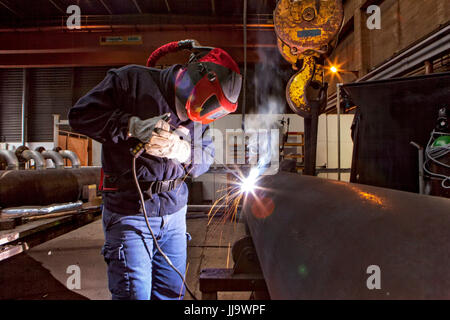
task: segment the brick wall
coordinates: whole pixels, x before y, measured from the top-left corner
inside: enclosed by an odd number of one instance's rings
[[[345,21],[347,33],[333,53],[329,60],[343,65],[340,67],[345,70],[359,71],[359,76],[363,75],[388,60],[397,53],[406,48],[450,21],[450,0],[384,0],[380,1],[372,0],[344,0]],[[378,4],[381,9],[381,30],[369,30],[366,25],[367,20],[366,7],[372,4]],[[342,73],[340,81],[347,82],[354,81],[357,77],[350,73]],[[335,91],[335,84],[338,80],[334,77],[328,76],[327,80],[330,84],[330,95]]]

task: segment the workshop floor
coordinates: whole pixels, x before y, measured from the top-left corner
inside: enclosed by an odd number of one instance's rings
[[[33,248],[25,254],[20,255],[0,263],[0,299],[63,299],[84,299],[107,300],[111,298],[107,285],[106,266],[100,252],[104,239],[100,219],[90,224]],[[214,219],[208,226],[208,219],[204,218],[187,219],[188,232],[192,235],[192,239],[188,245],[188,267],[186,280],[191,289],[195,289],[195,295],[200,298],[198,275],[203,268],[219,268],[232,267],[233,263],[230,246],[237,240],[244,236],[244,224],[229,221],[223,222],[219,219]],[[81,276],[81,288],[69,290],[66,285],[72,273],[68,268],[73,265],[79,266]],[[244,299],[249,299],[250,292],[226,292],[218,294],[218,298],[227,300]],[[187,293],[185,299],[192,299]]]

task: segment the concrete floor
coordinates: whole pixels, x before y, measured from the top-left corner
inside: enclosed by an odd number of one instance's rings
[[[106,265],[100,252],[104,240],[101,219],[90,224],[35,247],[26,253],[0,263],[0,299],[80,299],[109,300],[111,296],[107,288]],[[208,219],[204,218],[187,219],[188,232],[192,235],[192,239],[188,245],[188,267],[186,280],[191,289],[195,291],[195,295],[200,298],[198,275],[203,268],[219,268],[232,267],[231,246],[235,241],[243,237],[245,233],[243,224],[229,221],[225,222],[218,218],[214,219],[208,226]],[[81,275],[81,289],[68,290],[66,284],[72,273],[66,272],[71,265],[79,266]],[[218,298],[226,300],[243,299],[249,299],[250,292],[219,293]],[[185,299],[192,298],[186,293]]]

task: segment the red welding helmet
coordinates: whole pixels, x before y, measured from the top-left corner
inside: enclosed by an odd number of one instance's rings
[[[207,124],[235,111],[238,105],[238,100],[242,85],[242,78],[238,66],[228,53],[219,48],[202,47],[196,46],[194,42],[181,41],[177,43],[178,48],[186,49],[190,49],[194,51],[189,62],[178,75],[175,82],[175,93],[180,102],[185,105],[188,117],[193,121],[200,122],[203,124]],[[170,48],[168,43],[164,48]],[[174,43],[171,47],[176,48]],[[172,49],[168,51],[176,51]]]
[[[198,60],[194,58],[178,76],[175,83],[176,95],[181,102],[185,105],[188,116],[192,121],[200,122],[203,124],[207,124],[235,111],[238,105],[238,100],[242,85],[242,79],[237,64],[223,49],[215,48]]]

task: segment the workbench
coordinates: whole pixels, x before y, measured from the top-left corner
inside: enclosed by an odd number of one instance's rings
[[[74,212],[60,212],[57,217],[49,215],[51,217],[40,216],[39,218],[21,225],[19,225],[12,229],[0,231],[0,261],[4,260],[28,250],[33,247],[76,229],[94,221],[101,217],[101,208],[100,204],[94,204],[85,203],[82,208]]]

